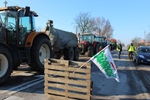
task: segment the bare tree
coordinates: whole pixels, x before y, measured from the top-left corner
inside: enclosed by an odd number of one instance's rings
[[[101,33],[103,33],[102,30],[103,32],[104,26],[105,21],[106,22],[104,18],[102,17],[103,18],[98,17],[96,18],[92,18],[91,24],[92,30],[97,32],[99,36],[104,34]]]
[[[103,17],[101,18],[99,17],[95,18],[93,18],[91,22],[91,24],[92,30],[97,32],[99,36],[106,36],[108,40],[109,39],[112,37],[113,33],[113,29],[109,21],[110,20],[105,20],[105,18]]]
[[[147,44],[149,47],[150,43],[150,32],[146,35],[145,40],[144,42],[146,46]]]
[[[89,13],[80,13],[75,19],[76,27],[78,28],[78,32],[79,31],[83,34],[89,32],[91,32],[91,24],[90,26],[91,22],[91,17]]]
[[[98,33],[99,36],[104,36],[108,39],[110,39],[112,37],[113,33],[113,29],[111,25],[109,20],[105,20],[105,18],[103,17],[99,18],[101,17],[93,18],[92,19],[89,13],[80,13],[75,19],[76,27],[78,30],[79,31],[83,34],[86,33],[90,33],[94,32]]]
[[[141,39],[142,38],[136,37],[132,40],[132,44],[133,43],[135,47],[138,47]]]
[[[113,29],[109,21],[110,20],[107,20],[103,30],[103,35],[107,37],[107,39],[110,39],[111,38],[113,33]]]

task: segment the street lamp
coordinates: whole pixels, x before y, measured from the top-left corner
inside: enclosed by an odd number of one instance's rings
[[[5,8],[7,6],[8,2],[5,0],[4,5],[5,3]]]

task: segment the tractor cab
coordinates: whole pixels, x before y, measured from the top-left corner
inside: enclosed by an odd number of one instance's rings
[[[85,41],[89,43],[93,43],[95,36],[96,35],[92,34],[84,33],[84,34],[80,36],[80,40],[83,41]]]
[[[26,37],[32,32],[36,30],[35,25],[34,16],[38,16],[35,12],[31,11],[30,12],[30,7],[23,8],[16,6],[10,6],[6,7],[0,8],[0,23],[1,23],[4,28],[5,26],[6,31],[5,38],[5,43],[10,46],[24,46],[25,44]]]

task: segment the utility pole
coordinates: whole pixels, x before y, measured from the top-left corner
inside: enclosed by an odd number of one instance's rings
[[[5,3],[5,8],[7,6],[8,2],[5,0],[4,5]]]
[[[145,44],[146,45],[147,45],[146,36],[146,31],[144,31],[144,38],[145,42],[144,40]]]

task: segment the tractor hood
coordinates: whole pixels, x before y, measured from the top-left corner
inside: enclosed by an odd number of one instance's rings
[[[90,44],[89,43],[88,41],[82,41],[78,44],[82,44],[86,46]]]

